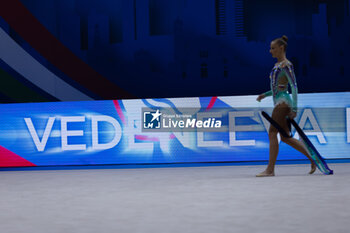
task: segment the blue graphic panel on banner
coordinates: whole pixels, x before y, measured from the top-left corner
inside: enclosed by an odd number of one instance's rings
[[[261,109],[272,112],[272,99],[267,99],[260,103],[256,102],[256,96],[232,96],[230,97],[214,97],[151,99],[44,103],[22,104],[5,104],[0,106],[1,111],[0,122],[0,146],[14,154],[38,166],[53,165],[123,164],[158,163],[247,161],[257,161],[268,160],[269,142],[267,132],[270,124],[261,116]],[[299,110],[296,121],[325,159],[350,158],[350,93],[324,93],[320,94],[299,94]],[[306,159],[303,155],[281,142],[279,160]],[[170,123],[177,126],[180,130],[166,130]],[[190,119],[180,118],[184,116],[195,116],[196,120]],[[215,128],[211,132],[208,128]],[[293,137],[298,138],[297,134]]]

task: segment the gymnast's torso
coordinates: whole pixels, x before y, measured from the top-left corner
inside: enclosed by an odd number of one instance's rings
[[[287,60],[280,62],[275,64],[271,71],[270,76],[270,84],[271,90],[263,94],[266,96],[273,96],[273,101],[275,106],[283,102],[287,104],[291,108],[293,112],[297,112],[297,92],[298,94],[296,79],[293,66],[291,62]],[[292,99],[290,96],[288,89],[288,84],[290,85],[292,93]]]

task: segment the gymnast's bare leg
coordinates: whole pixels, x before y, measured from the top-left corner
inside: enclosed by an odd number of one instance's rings
[[[277,136],[278,132],[274,126],[270,125],[269,132],[269,138],[270,142],[269,151],[269,163],[266,169],[261,173],[257,175],[258,177],[269,176],[275,176],[274,170],[279,150],[279,144]],[[290,107],[285,103],[283,102],[277,105],[276,105],[274,109],[272,114],[272,118],[289,134],[289,130],[286,119],[290,112]],[[311,169],[309,173],[310,174],[314,173],[316,169],[316,164],[314,163],[305,147],[300,141],[293,138],[286,138],[281,136],[281,140],[295,149],[302,153],[310,160],[311,164]]]

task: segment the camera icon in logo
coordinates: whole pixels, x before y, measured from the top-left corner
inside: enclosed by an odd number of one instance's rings
[[[161,114],[163,114],[159,112],[159,110],[155,111],[145,111],[143,114],[143,121],[144,129],[157,129],[161,128]]]

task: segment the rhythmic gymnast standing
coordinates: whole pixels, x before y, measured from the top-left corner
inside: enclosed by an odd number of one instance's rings
[[[297,113],[297,87],[296,80],[292,63],[286,58],[286,52],[288,39],[287,36],[283,36],[272,41],[270,45],[270,52],[273,58],[277,58],[277,62],[274,66],[270,74],[270,82],[271,90],[264,93],[258,96],[257,99],[259,102],[266,97],[271,96],[273,97],[274,107],[272,114],[272,119],[275,121],[290,135],[290,132],[287,121],[287,117],[294,119]],[[256,175],[258,177],[275,176],[274,170],[279,148],[279,144],[277,136],[278,130],[273,126],[271,124],[268,132],[270,144],[269,153],[269,162],[267,168],[262,172]],[[281,140],[292,147],[305,155],[311,162],[311,169],[309,173],[310,174],[314,173],[316,169],[316,164],[311,158],[303,143],[293,138],[287,138],[281,135]],[[292,100],[288,92],[288,84],[290,85],[292,92]]]

